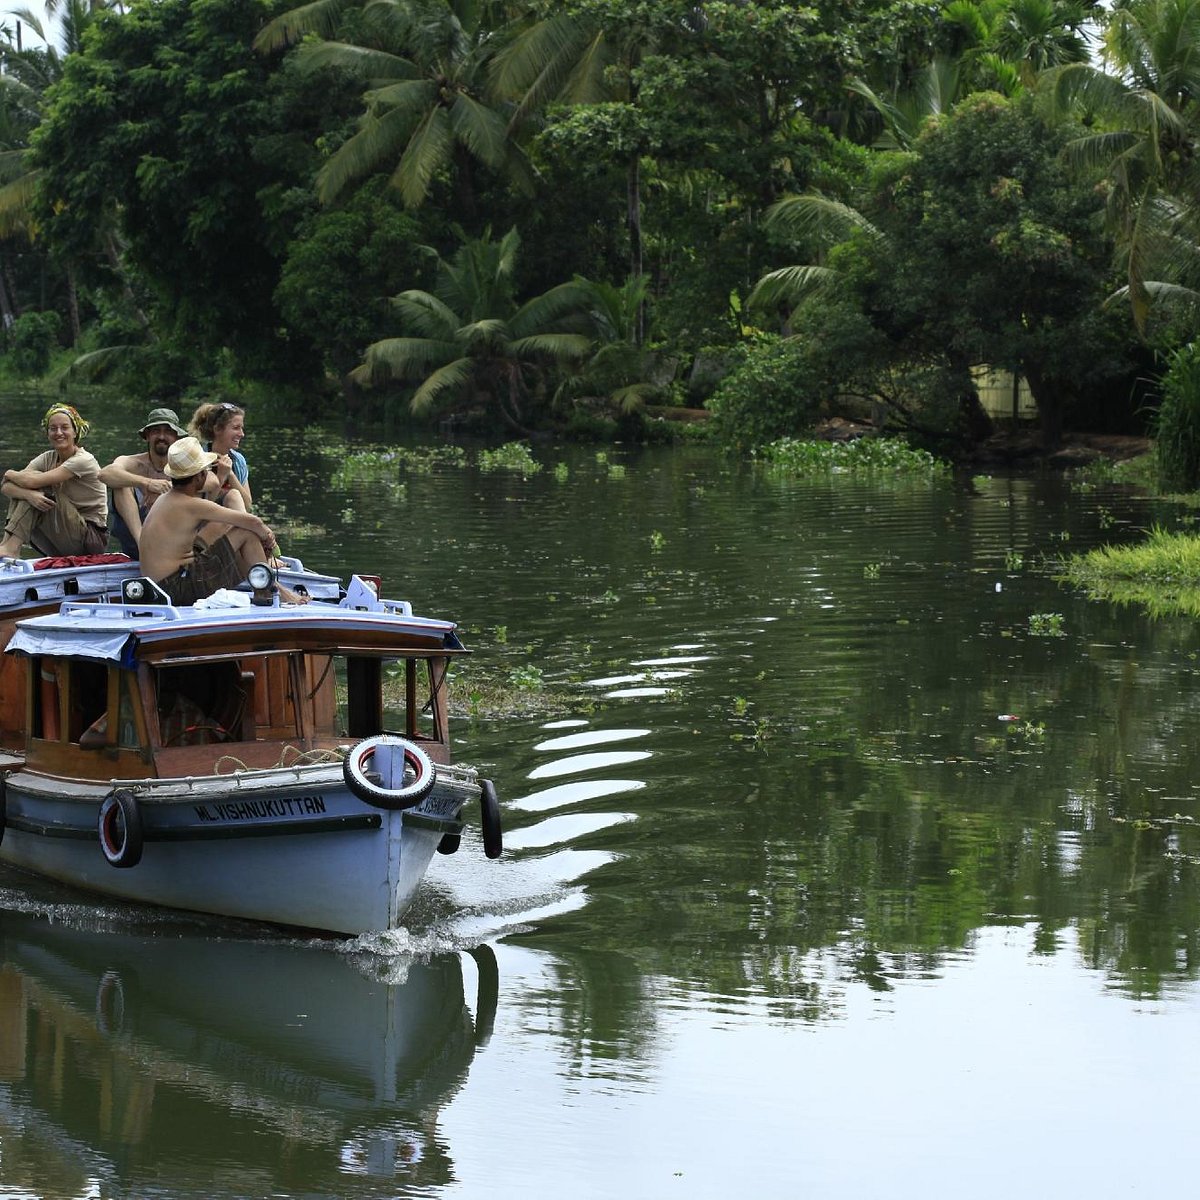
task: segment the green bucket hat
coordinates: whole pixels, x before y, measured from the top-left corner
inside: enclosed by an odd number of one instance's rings
[[[138,432],[145,439],[147,429],[157,425],[167,425],[180,437],[187,437],[186,430],[179,424],[179,418],[176,411],[163,407],[150,410],[145,423]]]

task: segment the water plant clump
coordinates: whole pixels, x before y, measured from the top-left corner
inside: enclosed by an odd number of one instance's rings
[[[527,476],[541,471],[541,464],[534,459],[528,446],[521,442],[509,442],[491,450],[481,450],[478,457],[478,468],[484,472],[503,470],[517,472]]]
[[[438,465],[462,466],[466,459],[465,450],[456,446],[414,448],[392,447],[368,447],[345,454],[340,452],[338,465],[330,477],[334,487],[344,487],[357,482],[382,483],[399,486],[398,475],[402,468],[412,473],[428,474]]]
[[[754,456],[776,470],[803,477],[836,474],[868,475],[874,477],[945,479],[951,476],[951,465],[922,449],[914,448],[898,438],[861,438],[846,442],[833,442],[784,438],[756,450]]]
[[[1063,617],[1061,613],[1031,613],[1028,620],[1029,631],[1032,636],[1045,637],[1062,637],[1066,636],[1063,624]]]
[[[1200,616],[1200,536],[1189,532],[1172,532],[1156,525],[1143,543],[1119,546],[1105,545],[1067,560],[1059,580],[1084,588],[1090,598],[1143,605],[1153,616],[1176,614]]]

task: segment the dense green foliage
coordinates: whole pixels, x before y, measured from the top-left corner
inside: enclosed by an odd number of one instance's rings
[[[1189,492],[1200,488],[1200,346],[1191,343],[1171,354],[1162,387],[1163,394],[1156,421],[1156,447],[1161,484],[1169,491]]]
[[[743,448],[795,433],[849,403],[925,443],[968,445],[988,431],[973,379],[983,365],[1017,372],[1031,384],[1047,443],[1069,422],[1085,425],[1137,375],[1143,331],[1168,352],[1195,333],[1188,269],[1196,250],[1192,71],[1200,36],[1200,0],[1121,0],[1111,12],[1091,3],[955,0],[940,7],[880,0],[861,5],[595,0],[488,5],[439,0],[136,0],[71,6],[45,49],[0,40],[0,305],[6,324],[32,310],[57,311],[81,375],[122,370],[126,389],[182,394],[219,384],[296,396],[339,392],[358,413],[468,411],[488,430],[626,418],[647,402],[711,400],[720,437]],[[413,296],[440,296],[447,263],[506,229],[521,243],[495,312],[452,305],[435,330]],[[535,300],[536,326],[496,339],[493,327]],[[544,301],[582,295],[574,324]],[[1104,52],[1103,71],[1087,58],[1088,36]],[[1109,302],[1123,284],[1135,311]]]

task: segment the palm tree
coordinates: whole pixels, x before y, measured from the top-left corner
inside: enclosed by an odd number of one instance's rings
[[[1095,129],[1076,139],[1068,148],[1072,162],[1081,170],[1103,172],[1108,182],[1107,218],[1117,237],[1127,280],[1123,293],[1129,299],[1137,328],[1144,328],[1152,296],[1177,295],[1177,282],[1196,284],[1200,262],[1200,157],[1200,0],[1132,0],[1115,9],[1103,45],[1110,72],[1087,64],[1072,64],[1051,73],[1047,85],[1059,110],[1080,109],[1095,120]]]
[[[608,29],[600,19],[585,9],[531,16],[523,26],[514,26],[503,49],[497,53],[491,66],[492,84],[498,94],[515,102],[512,125],[515,130],[534,113],[555,100],[572,106],[612,102],[635,106],[637,102],[636,68],[644,55],[652,48],[655,39],[649,27],[636,19],[619,32]],[[643,275],[643,246],[641,220],[641,148],[633,147],[626,156],[626,223],[629,239],[629,279]],[[643,341],[644,312],[639,308],[636,341]]]
[[[98,11],[108,6],[100,0],[48,0],[43,6],[48,17],[59,14],[59,47],[48,40],[40,15],[25,7],[11,11],[20,26],[28,26],[45,45],[26,47],[21,39],[0,45],[0,232],[0,239],[18,236],[33,239],[32,207],[40,172],[28,168],[26,157],[31,133],[42,120],[46,91],[62,77],[65,57],[80,50],[84,33],[94,20]],[[73,267],[67,264],[68,304],[73,335],[76,340],[81,332]],[[10,300],[0,282],[0,307],[7,325],[15,314],[15,297]]]
[[[576,283],[563,284],[520,304],[514,295],[514,272],[520,239],[515,228],[494,242],[488,232],[476,239],[465,238],[451,260],[440,260],[435,292],[409,290],[393,298],[391,304],[408,336],[388,338],[368,346],[362,363],[350,375],[357,384],[369,386],[393,380],[417,384],[409,404],[417,414],[483,404],[495,409],[508,427],[525,434],[525,410],[530,400],[544,393],[545,373],[551,367],[581,360],[588,352],[592,341],[581,329],[586,297]]]
[[[332,68],[349,71],[363,83],[364,109],[357,132],[335,151],[317,176],[318,196],[323,203],[332,202],[357,180],[385,168],[409,208],[424,203],[435,178],[452,165],[456,168],[460,196],[469,211],[473,205],[472,159],[500,173],[525,194],[532,191],[532,169],[511,136],[504,116],[490,105],[485,94],[485,72],[494,48],[485,5],[469,0],[366,0],[365,5],[344,0],[317,0],[270,21],[255,40],[255,48],[263,53],[289,46],[308,33],[318,37],[300,47],[296,61],[306,72]],[[348,9],[362,7],[354,41],[332,41]]]

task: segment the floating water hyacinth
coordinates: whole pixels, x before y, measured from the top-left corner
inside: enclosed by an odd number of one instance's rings
[[[848,442],[803,441],[791,438],[785,438],[754,450],[754,456],[774,469],[800,476],[839,474],[868,475],[873,477],[947,479],[952,475],[951,465],[924,450],[912,448],[902,440],[894,438],[862,438]]]

